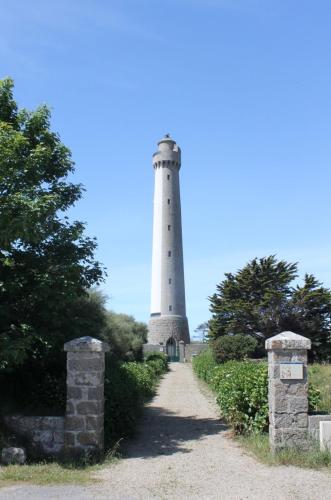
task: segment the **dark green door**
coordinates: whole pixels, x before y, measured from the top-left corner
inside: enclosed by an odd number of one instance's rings
[[[170,362],[178,362],[179,360],[179,356],[178,347],[176,341],[171,337],[172,338],[168,339],[166,346],[166,351]]]

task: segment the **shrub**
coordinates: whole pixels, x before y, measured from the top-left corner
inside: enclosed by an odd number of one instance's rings
[[[213,371],[213,369],[217,366],[211,350],[207,349],[202,351],[199,355],[193,358],[193,368],[195,372],[198,376],[200,378],[209,384],[210,384]]]
[[[105,383],[105,441],[106,447],[110,447],[120,439],[133,435],[137,418],[140,416],[144,402],[154,395],[156,386],[161,374],[167,370],[162,359],[152,359],[142,363],[134,362],[116,363],[110,358],[106,364]]]
[[[314,364],[309,366],[308,375],[311,381],[320,391],[320,401],[318,404],[318,410],[328,413],[331,413],[331,365],[326,365]]]
[[[212,384],[217,393],[217,401],[223,416],[231,426],[236,433],[241,433],[266,430],[268,423],[268,384],[267,365],[263,363],[232,361],[228,361],[214,370]]]
[[[198,376],[205,380],[216,393],[217,397],[217,402],[220,408],[222,415],[237,434],[256,432],[267,430],[268,424],[268,384],[267,363],[260,363],[245,361],[229,361],[222,364],[217,364],[213,358],[211,352],[206,351],[202,353],[194,359],[193,363],[194,369]],[[318,408],[320,401],[320,397],[319,392],[313,384],[309,384],[308,398],[310,411]]]
[[[161,370],[160,374],[165,372],[168,371],[168,357],[163,353],[148,353],[146,357],[146,362],[148,362],[150,366],[154,366],[158,369],[156,370]]]
[[[232,360],[241,360],[248,357],[254,352],[257,347],[257,340],[250,336],[246,335],[237,334],[232,336],[228,335],[219,337],[215,339],[212,343],[212,348],[215,359],[218,363]]]

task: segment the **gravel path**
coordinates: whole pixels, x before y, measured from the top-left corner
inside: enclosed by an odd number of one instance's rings
[[[161,382],[158,394],[146,409],[137,438],[131,441],[127,450],[127,458],[98,473],[101,482],[90,487],[69,486],[58,487],[16,486],[0,490],[0,499],[61,499],[69,496],[71,500],[104,499],[201,499],[242,500],[246,499],[263,500],[304,500],[331,499],[331,477],[328,473],[291,467],[270,467],[259,463],[245,453],[234,441],[229,438],[223,425],[219,420],[215,406],[193,375],[190,365],[173,363],[170,371]]]

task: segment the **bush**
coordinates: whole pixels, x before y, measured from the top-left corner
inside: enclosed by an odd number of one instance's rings
[[[105,385],[105,441],[106,447],[110,447],[122,438],[134,435],[136,419],[140,416],[144,402],[154,395],[156,386],[161,374],[166,372],[167,366],[161,358],[157,359],[150,359],[143,363],[133,362],[115,363],[110,358],[106,364]]]
[[[309,366],[308,375],[314,386],[318,388],[320,392],[320,401],[317,409],[327,413],[331,413],[331,365],[314,364]]]
[[[267,365],[263,363],[232,361],[228,361],[216,369],[212,381],[213,386],[217,392],[217,401],[223,415],[235,432],[242,433],[266,430],[268,425],[268,382]]]
[[[0,362],[0,392],[1,396],[0,415],[18,413],[28,415],[64,415],[66,403],[66,355],[63,350],[63,343],[57,345],[57,349],[45,350],[43,357],[32,357],[11,371],[1,369],[1,358]],[[71,340],[80,336],[82,331],[88,336],[92,336],[109,342],[111,361],[108,355],[109,363],[128,361],[142,361],[142,347],[147,329],[143,323],[136,322],[132,316],[110,312],[105,309],[106,296],[96,290],[90,290],[87,296],[82,297],[73,302],[56,326],[61,340],[62,331],[66,331],[68,336],[65,340]],[[66,328],[67,321],[71,322],[70,330]]]
[[[257,340],[247,335],[236,334],[231,336],[229,335],[219,337],[215,339],[212,343],[212,348],[215,359],[219,363],[231,360],[241,360],[246,358],[252,354],[257,347]]]
[[[167,371],[168,371],[168,358],[165,354],[161,353],[149,353],[146,357],[146,362],[148,362],[150,366],[154,366],[158,373],[159,374],[161,374]]]
[[[213,358],[210,350],[202,353],[194,359],[193,364],[194,369],[198,376],[207,382],[216,393],[217,397],[217,402],[220,408],[222,415],[230,425],[235,432],[239,434],[255,432],[261,432],[268,429],[268,382],[267,363],[261,363],[245,361],[229,361],[222,364],[217,364]],[[309,384],[308,400],[310,410],[314,410],[318,408],[320,399],[319,392],[312,384]]]
[[[211,349],[207,349],[203,351],[197,356],[193,357],[193,368],[195,372],[198,376],[200,378],[206,382],[210,385],[213,372],[213,370],[217,365],[214,358]]]

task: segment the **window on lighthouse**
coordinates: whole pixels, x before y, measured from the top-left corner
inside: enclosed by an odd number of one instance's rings
[[[171,278],[169,278],[168,283],[171,284]]]
[[[170,199],[166,200],[168,201],[168,205],[170,205]]]
[[[169,305],[169,311],[172,311],[172,305]]]
[[[168,257],[171,257],[171,251],[168,251]]]
[[[167,178],[167,180],[170,180],[170,175],[168,173]]]
[[[171,227],[171,225],[168,225],[168,231],[170,231]]]

